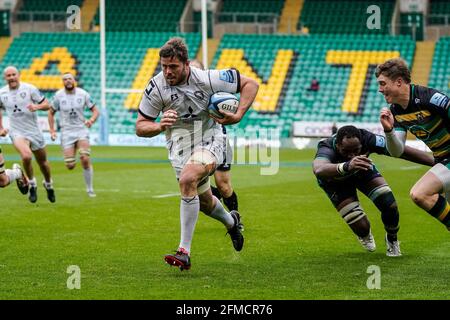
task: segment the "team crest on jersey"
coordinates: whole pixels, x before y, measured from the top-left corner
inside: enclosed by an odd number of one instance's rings
[[[20,95],[21,98],[24,99],[25,99],[26,95],[26,92],[21,92]]]
[[[203,100],[204,98],[204,93],[201,91],[198,91],[194,92],[195,97],[200,100]]]
[[[67,104],[66,100],[62,100],[61,103],[61,105],[65,106]]]
[[[420,123],[423,123],[424,119],[424,117],[422,113],[418,113],[416,117],[417,117],[417,121]]]
[[[82,103],[82,99],[80,98],[78,98],[77,101],[78,104],[81,104]]]
[[[418,138],[423,141],[425,141],[429,139],[430,137],[430,132],[422,127],[417,125],[414,125],[409,128],[409,131]]]

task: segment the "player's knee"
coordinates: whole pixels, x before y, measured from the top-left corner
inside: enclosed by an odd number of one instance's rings
[[[415,204],[419,206],[421,206],[426,203],[427,197],[427,195],[419,190],[415,188],[412,188],[410,192],[410,197]]]
[[[355,201],[348,204],[339,210],[339,212],[341,216],[348,225],[351,225],[359,221],[366,216],[366,215],[363,209],[360,205],[358,201]]]
[[[26,163],[28,163],[32,161],[32,154],[27,152],[26,153],[22,153],[21,156],[22,161]]]
[[[179,181],[180,186],[182,190],[185,189],[187,189],[196,188],[198,180],[196,176],[194,174],[187,172],[189,173],[183,173],[180,178]]]
[[[222,196],[227,197],[229,197],[232,193],[233,191],[231,185],[227,183],[218,183],[217,186]]]
[[[64,159],[65,163],[67,169],[72,170],[75,168],[76,164],[76,159],[72,157],[68,158],[66,158]]]

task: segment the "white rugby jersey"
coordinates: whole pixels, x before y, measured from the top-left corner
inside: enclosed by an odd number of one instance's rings
[[[0,108],[6,109],[6,111],[9,117],[10,127],[12,131],[24,134],[40,134],[38,122],[37,112],[32,112],[28,110],[28,106],[32,104],[39,104],[43,102],[45,98],[36,87],[27,83],[21,82],[18,88],[11,91],[8,85],[0,89]]]
[[[66,92],[65,88],[58,90],[54,96],[51,107],[55,112],[60,111],[60,123],[62,131],[76,131],[85,128],[84,121],[85,123],[84,110],[87,109],[92,109],[95,105],[88,92],[80,88],[76,87],[72,93]]]
[[[224,92],[235,93],[239,92],[240,86],[240,75],[238,71],[234,69],[216,70],[202,70],[194,67],[190,67],[190,74],[185,84],[170,86],[166,81],[163,75],[162,71],[157,75],[151,79],[144,92],[139,107],[139,113],[144,117],[151,120],[155,120],[161,112],[171,109],[176,111],[178,115],[178,119],[173,126],[165,131],[168,146],[171,150],[172,143],[178,144],[182,144],[183,139],[188,135],[202,138],[204,140],[219,135],[223,138],[222,126],[209,117],[208,107],[210,96],[217,92]],[[190,140],[192,145],[195,141]]]

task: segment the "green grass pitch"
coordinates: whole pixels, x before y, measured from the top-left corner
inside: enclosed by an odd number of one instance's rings
[[[232,171],[232,181],[238,195],[245,228],[245,244],[242,252],[236,254],[224,227],[218,222],[200,213],[193,242],[191,270],[182,272],[165,264],[162,256],[175,251],[179,241],[179,200],[176,180],[164,148],[143,148],[93,147],[92,154],[94,161],[97,198],[91,199],[86,196],[80,165],[73,172],[65,169],[59,147],[53,146],[49,148],[57,199],[55,204],[48,203],[41,183],[42,177],[39,171],[38,203],[32,204],[13,187],[0,190],[0,299],[289,299],[448,299],[450,295],[450,235],[443,225],[415,206],[409,198],[409,189],[428,168],[401,160],[378,156],[372,157],[394,191],[400,210],[400,234],[403,257],[391,259],[385,255],[384,231],[380,216],[373,204],[364,197],[360,198],[370,220],[377,245],[377,252],[369,253],[364,250],[318,186],[310,168],[315,151],[281,150],[280,155],[281,164],[278,174],[271,176],[260,175],[260,167],[253,165],[234,165]],[[66,285],[69,275],[66,268],[71,265],[79,266],[81,273],[81,289],[69,290]],[[371,274],[366,272],[370,265],[379,266],[381,273],[381,289],[368,290],[366,283]],[[12,147],[3,145],[8,169],[18,158]]]

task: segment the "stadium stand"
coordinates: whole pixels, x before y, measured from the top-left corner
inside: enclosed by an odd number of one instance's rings
[[[388,34],[389,31],[388,26],[390,24],[395,5],[395,1],[391,0],[345,0],[341,1],[327,0],[306,0],[303,7],[297,29],[301,29],[302,25],[308,27],[310,33],[324,33],[347,34],[354,34],[375,33]],[[366,27],[367,13],[367,8],[372,5],[379,6],[381,14],[381,29],[370,30]]]
[[[55,15],[60,19],[66,16],[67,7],[72,5],[76,5],[81,7],[83,0],[26,0],[21,7],[18,14],[18,20],[22,21],[26,21],[30,20],[29,12],[35,13],[33,16],[33,20],[38,21],[45,21],[51,19],[51,14]]]
[[[450,95],[450,54],[449,56],[450,48],[450,37],[442,37],[436,44],[432,67],[429,80],[429,86],[436,89],[441,91]]]
[[[435,16],[438,15],[450,15],[450,2],[447,0],[430,0],[429,4],[430,8],[429,12],[431,16],[432,15],[428,21],[429,24],[436,25],[442,25],[446,23],[446,21],[445,16]],[[447,17],[447,23],[450,23],[450,17]]]
[[[33,83],[44,92],[48,98],[52,97],[54,91],[61,88],[60,74],[67,71],[75,72],[79,85],[89,91],[95,101],[100,102],[99,36],[97,33],[24,33],[14,40],[0,65],[1,69],[9,65],[15,65],[22,73],[22,81]],[[141,90],[153,74],[159,71],[155,63],[153,70],[148,69],[145,58],[149,48],[159,48],[170,37],[177,34],[161,33],[146,33],[112,32],[107,34],[107,88],[130,89],[135,83]],[[137,114],[124,107],[127,101],[129,107],[136,109],[140,99],[140,94],[107,94],[107,104],[109,112],[110,133],[125,133],[134,134],[134,123]],[[194,58],[200,44],[200,34],[182,34],[191,50],[190,59]],[[98,122],[93,129],[98,131]]]
[[[131,1],[129,6],[124,10],[122,6],[123,0],[109,0],[106,9],[105,17],[106,21],[106,31],[125,31],[146,32],[150,31],[165,32],[176,32],[181,15],[186,4],[186,0],[135,0]],[[95,25],[99,25],[99,12],[95,17]]]
[[[386,35],[313,35],[309,36],[279,35],[228,35],[224,36],[212,64],[217,68],[228,67],[236,67],[246,74],[254,76],[262,84],[253,108],[238,126],[247,130],[256,130],[261,127],[266,128],[282,128],[282,137],[288,137],[292,122],[301,120],[305,121],[344,122],[378,122],[379,107],[384,103],[383,97],[377,92],[377,84],[373,75],[375,65],[390,57],[403,56],[410,64],[413,58],[415,43],[406,36],[394,37]],[[313,93],[306,90],[314,76],[320,81],[320,92]],[[351,68],[350,61],[355,61]]]
[[[249,14],[259,13],[258,14],[257,22],[273,22],[273,15],[280,16],[284,5],[285,0],[250,0],[246,1],[236,0],[224,0],[219,20],[221,22],[229,22],[233,21],[233,15],[235,15],[237,22],[251,22],[255,21],[255,17]]]

